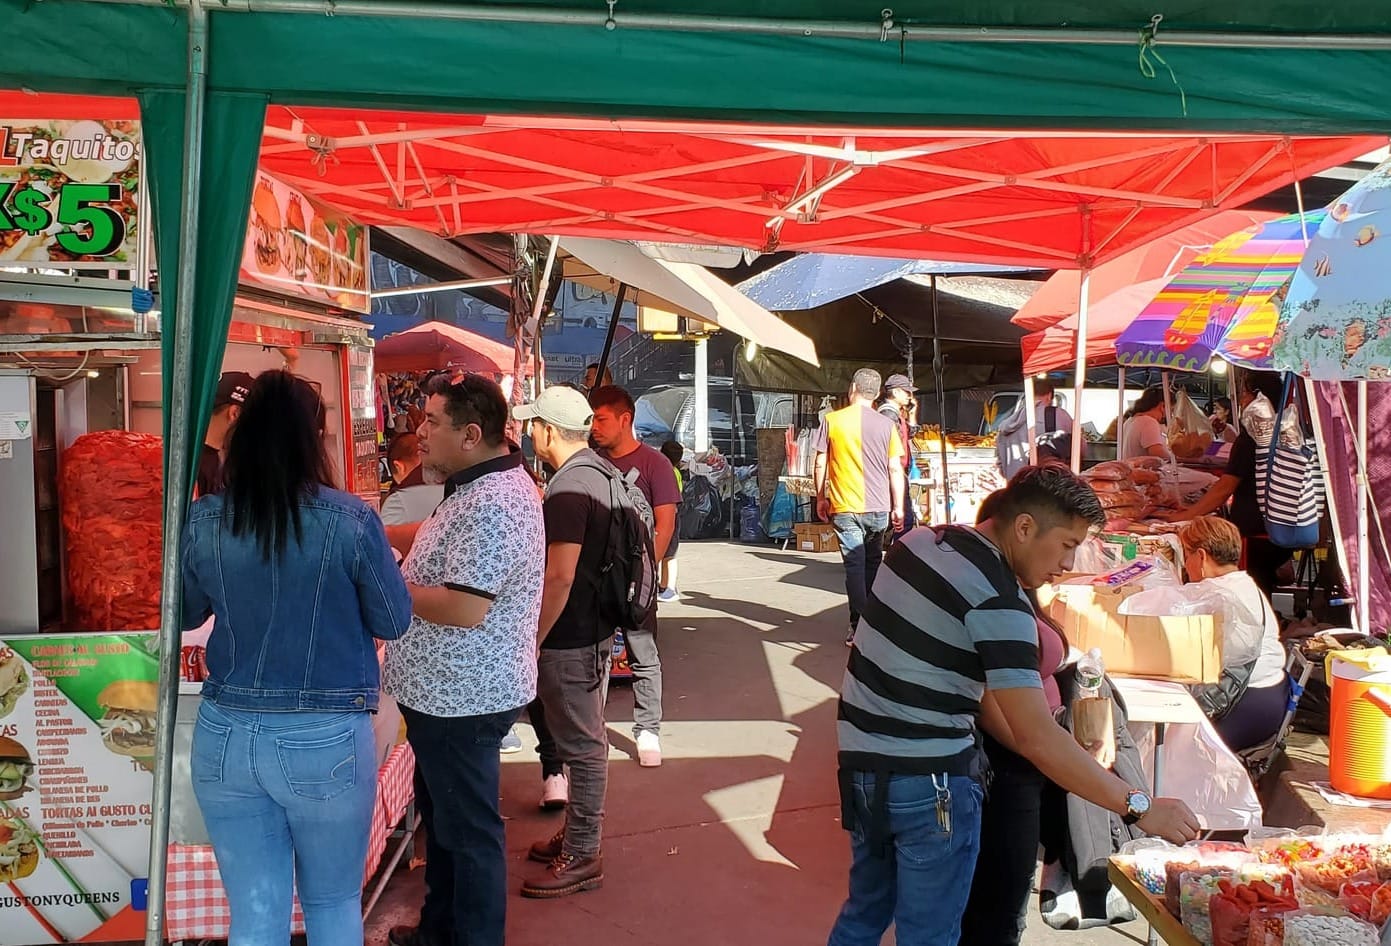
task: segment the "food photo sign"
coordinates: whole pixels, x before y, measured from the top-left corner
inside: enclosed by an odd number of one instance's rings
[[[370,312],[367,228],[301,194],[290,186],[258,170],[252,200],[251,213],[241,267],[241,282],[311,299],[358,312]]]
[[[140,126],[137,121],[0,121],[0,264],[43,264],[64,269],[132,269],[140,236],[138,232],[142,148]]]
[[[143,938],[145,880],[150,844],[155,705],[157,690],[157,634],[21,636],[0,641],[0,946],[136,940]]]

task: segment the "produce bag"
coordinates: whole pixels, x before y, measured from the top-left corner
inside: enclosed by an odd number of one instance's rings
[[[1214,933],[1211,912],[1212,901],[1222,890],[1222,884],[1229,884],[1234,877],[1234,872],[1221,868],[1203,868],[1196,871],[1184,873],[1181,878],[1180,891],[1180,917],[1184,926],[1193,937],[1206,946],[1214,946]]]
[[[1259,909],[1266,916],[1279,912],[1294,912],[1299,908],[1291,885],[1276,887],[1264,882],[1236,884],[1224,881],[1219,883],[1220,892],[1208,902],[1213,946],[1249,946],[1253,918]]]
[[[75,631],[146,631],[160,628],[160,612],[163,497],[162,490],[162,442],[158,436],[122,431],[102,431],[82,435],[63,453],[58,486],[67,559],[66,570],[72,608],[70,624]]]
[[[1370,924],[1353,916],[1319,911],[1305,911],[1285,914],[1283,946],[1378,946],[1379,936],[1377,929]]]
[[[1211,426],[1206,416],[1185,390],[1179,390],[1175,398],[1168,429],[1168,441],[1170,450],[1178,459],[1190,459],[1201,457],[1212,444]]]

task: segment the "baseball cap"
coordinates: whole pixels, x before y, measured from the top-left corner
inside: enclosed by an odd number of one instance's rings
[[[233,371],[222,373],[218,386],[214,402],[214,409],[233,404],[244,404],[254,380],[252,376],[245,372]]]
[[[593,411],[583,394],[572,388],[556,386],[547,388],[533,403],[518,406],[513,409],[513,418],[520,421],[537,419],[562,429],[577,431],[585,431],[590,429],[593,417]]]
[[[902,374],[894,374],[889,376],[882,386],[885,393],[897,389],[905,390],[911,393],[915,389],[912,381],[906,376]]]

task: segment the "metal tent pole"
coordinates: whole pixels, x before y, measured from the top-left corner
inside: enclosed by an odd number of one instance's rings
[[[1081,408],[1086,380],[1087,362],[1087,341],[1091,269],[1086,265],[1081,271],[1081,277],[1079,289],[1079,299],[1074,387],[1074,401],[1072,405],[1072,446],[1070,462],[1072,470],[1080,473],[1083,441]]]
[[[1024,379],[1025,420],[1028,442],[1028,465],[1036,465],[1038,461],[1037,426],[1036,398],[1034,377],[1026,372]]]
[[[628,288],[627,283],[620,283],[615,299],[613,308],[604,346],[595,377],[595,388],[603,386],[604,372],[607,370],[616,332],[620,319],[621,310],[625,300]]]
[[[703,335],[694,341],[694,370],[693,374],[694,414],[694,450],[697,455],[705,453],[710,446],[709,403],[709,336]],[[733,449],[733,438],[731,437],[731,453]]]
[[[163,531],[159,681],[156,715],[156,739],[145,946],[162,946],[165,916],[167,855],[170,821],[174,736],[181,659],[180,572],[181,535],[189,498],[188,473],[192,449],[188,428],[192,374],[196,277],[206,85],[207,14],[199,0],[192,0],[188,9],[188,62],[177,293],[173,330],[169,413]]]
[[[882,18],[870,16],[858,21],[812,20],[633,12],[613,13],[590,9],[564,9],[510,4],[486,6],[430,0],[400,3],[389,0],[335,0],[327,9],[323,0],[225,0],[216,9],[242,13],[281,14],[348,15],[409,19],[429,19],[682,32],[788,35],[809,38],[859,39],[883,42],[888,35],[906,42],[1069,44],[1135,46],[1137,29],[984,27],[973,25],[931,26],[896,22],[888,9]],[[1254,49],[1377,50],[1391,49],[1391,36],[1348,33],[1192,31],[1174,30],[1163,32],[1162,45],[1176,47],[1210,47]],[[102,0],[108,2],[142,5],[187,6],[191,0]],[[1155,16],[1149,24],[1137,22],[1137,27],[1157,26],[1163,17]]]
[[[559,238],[552,236],[540,283],[536,290],[533,312],[533,319],[535,326],[533,344],[533,392],[538,398],[544,387],[544,365],[541,346],[543,321],[542,317],[548,297],[548,292],[559,248]]]
[[[1357,381],[1357,433],[1356,437],[1357,475],[1356,479],[1357,493],[1356,503],[1359,553],[1358,562],[1357,611],[1360,632],[1365,635],[1371,634],[1370,601],[1370,538],[1369,515],[1368,445],[1368,403],[1367,380]]]
[[[941,491],[945,523],[951,523],[953,519],[950,509],[951,500],[949,481],[946,406],[944,386],[944,363],[940,348],[939,327],[939,302],[937,277],[934,273],[930,277],[933,324],[933,366],[935,394],[938,404],[939,426],[939,445],[942,474]],[[912,334],[909,338],[910,358],[911,360]],[[904,450],[910,450],[909,445],[904,445]]]
[[[1118,411],[1116,423],[1116,459],[1121,459],[1120,453],[1123,440],[1123,433],[1125,421],[1126,395],[1126,367],[1122,364],[1118,369]]]

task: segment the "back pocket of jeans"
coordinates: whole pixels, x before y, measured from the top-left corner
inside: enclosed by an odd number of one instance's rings
[[[356,783],[355,733],[351,730],[332,737],[314,740],[276,739],[277,750],[282,772],[291,791],[299,797],[314,800],[329,800],[353,788]]]
[[[231,732],[230,727],[208,719],[206,715],[200,714],[196,725],[190,757],[191,772],[195,782],[204,783],[218,783],[224,780],[226,754]]]

